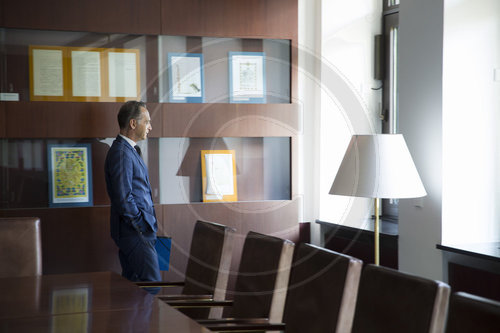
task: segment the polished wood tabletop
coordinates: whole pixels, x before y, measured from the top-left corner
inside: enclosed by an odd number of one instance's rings
[[[0,332],[173,332],[177,333],[188,332],[210,332],[195,321],[179,312],[115,273],[107,272],[55,275],[44,275],[36,277],[8,278],[0,278]]]

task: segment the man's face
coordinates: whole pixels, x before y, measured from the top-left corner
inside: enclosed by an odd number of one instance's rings
[[[147,109],[143,107],[141,107],[141,118],[136,122],[135,133],[136,139],[138,139],[134,141],[146,140],[148,134],[152,129],[151,123],[151,119],[149,113]]]

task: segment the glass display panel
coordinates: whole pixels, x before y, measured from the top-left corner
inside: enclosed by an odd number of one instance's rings
[[[230,137],[223,138],[159,138],[159,168],[160,204],[177,204],[203,201],[203,188],[210,188],[203,186],[202,175],[211,169],[202,170],[202,157],[208,151],[215,153],[225,152],[234,154],[235,162],[235,169],[222,174],[222,178],[229,178],[236,174],[235,187],[238,193],[223,193],[237,196],[237,201],[274,200],[290,200],[291,196],[290,181],[290,137],[246,137],[242,138]],[[228,201],[222,199],[218,201]],[[212,195],[217,193],[211,192]]]
[[[0,96],[0,100],[21,101],[123,101],[134,98],[152,102],[158,102],[147,95],[147,90],[157,91],[156,81],[157,75],[156,62],[153,66],[146,61],[151,48],[156,52],[157,36],[117,34],[11,29],[0,29]]]
[[[227,137],[223,138],[152,138],[138,143],[141,147],[143,158],[148,167],[154,202],[164,204],[203,202],[201,154],[202,150],[211,152],[224,151],[232,151],[234,155],[235,187],[238,191],[232,195],[239,201],[291,200],[290,165],[291,161],[290,152],[291,139],[287,137]],[[104,176],[104,164],[106,156],[114,138],[62,139],[0,139],[0,209],[39,208],[47,208],[51,206],[50,188],[49,148],[54,146],[75,147],[89,146],[89,158],[91,165],[89,170],[91,195],[93,199],[92,206],[109,205]]]
[[[6,139],[0,140],[0,209],[21,208],[41,208],[51,206],[50,190],[49,188],[52,175],[49,168],[51,163],[48,161],[50,154],[49,148],[54,146],[75,147],[88,146],[91,164],[89,171],[90,179],[89,189],[93,192],[89,193],[93,198],[93,206],[109,205],[104,176],[104,163],[108,150],[115,138],[108,138],[100,139],[94,138],[88,139]],[[151,185],[153,190],[153,201],[157,202],[158,196],[158,158],[157,153],[158,139],[152,138],[138,143],[141,147],[143,157],[149,169]]]
[[[159,36],[159,70],[160,102],[183,102],[175,95],[181,85],[187,81],[198,82],[198,77],[202,77],[204,82],[200,85],[204,88],[202,92],[204,103],[230,103],[230,54],[237,52],[250,52],[263,54],[265,65],[264,82],[260,82],[259,86],[265,86],[265,103],[290,103],[290,44],[289,40],[223,38],[201,37],[166,36]],[[182,75],[182,68],[170,61],[172,56],[199,56],[203,61],[202,66],[198,67],[193,66]],[[201,93],[196,90],[190,90],[192,94]],[[194,101],[185,101],[186,102],[202,102],[202,100]]]

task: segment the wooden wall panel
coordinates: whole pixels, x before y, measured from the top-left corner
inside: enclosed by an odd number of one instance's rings
[[[0,138],[4,138],[6,135],[6,129],[5,112],[5,104],[7,103],[1,102],[0,103]]]
[[[39,138],[48,136],[46,113],[47,104],[23,102],[4,102],[5,106],[5,115],[6,137],[13,138]]]
[[[46,121],[47,135],[56,138],[77,137],[114,137],[119,131],[119,127],[117,123],[116,116],[121,103],[79,103],[75,102],[61,103],[54,102],[47,105],[46,114]],[[33,103],[30,105],[36,105],[39,103]]]
[[[283,39],[297,39],[298,16],[297,0],[248,0],[244,1],[224,0],[186,0],[181,2],[174,0],[162,0],[162,34],[169,35],[211,36],[222,37],[276,38]]]
[[[236,232],[231,268],[231,278],[234,283],[234,274],[238,270],[244,239],[248,231],[254,231],[298,242],[299,229],[297,213],[301,200],[297,198],[291,201],[271,201],[249,202],[217,203],[203,204],[204,203],[183,204],[163,205],[163,219],[160,224],[158,235],[167,235],[172,237],[172,244],[170,270],[163,273],[165,279],[177,280],[183,277],[186,267],[194,224],[198,220],[211,221],[234,227]]]
[[[120,132],[116,117],[122,103],[110,103],[88,102],[84,103],[74,102],[3,102],[5,110],[5,123],[6,131],[5,136],[11,138],[97,138],[114,137]],[[162,123],[162,114],[160,105],[156,103],[147,103],[154,129],[150,132],[149,137],[159,137],[163,134],[161,126],[154,126]]]
[[[159,101],[159,78],[158,55],[158,36],[146,36],[146,91],[147,101]]]
[[[4,21],[5,12],[4,3],[6,1],[0,1],[0,26],[4,26],[5,19]]]
[[[3,27],[48,30],[84,31],[96,32],[113,33],[159,34],[161,29],[160,18],[160,0],[105,0],[49,0],[45,1],[33,0],[3,0]]]
[[[42,266],[44,274],[54,274],[84,272],[101,271],[110,270],[121,274],[121,269],[118,257],[118,250],[110,236],[109,219],[109,207],[92,207],[88,208],[70,208],[15,210],[0,210],[0,216],[4,217],[17,216],[38,216],[41,220],[42,246]]]
[[[209,137],[270,136],[292,136],[297,134],[299,129],[299,104],[226,104],[163,104],[163,137]]]

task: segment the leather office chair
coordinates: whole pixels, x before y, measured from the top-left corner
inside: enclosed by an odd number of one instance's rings
[[[394,332],[417,333],[423,332],[438,333],[444,332],[444,327],[450,291],[450,287],[445,283],[405,273],[381,266],[367,265],[362,271],[352,331],[354,333],[362,333],[366,332],[375,333],[379,332],[388,333]]]
[[[500,331],[500,302],[462,292],[458,292],[451,295],[447,322],[446,329],[446,333],[464,333],[468,332],[495,333]]]
[[[362,267],[362,261],[358,259],[323,248],[308,244],[302,243],[297,246],[288,288],[283,323],[279,324],[262,319],[253,319],[246,321],[239,319],[232,319],[225,322],[221,321],[215,322],[201,321],[206,327],[214,331],[264,330],[268,331],[275,330],[283,330],[288,333],[317,332],[315,333],[330,332],[342,333],[351,331],[357,293]]]
[[[36,217],[14,217],[10,218],[0,218],[0,277],[17,277],[38,275],[42,275],[41,228],[40,223],[40,219]]]
[[[173,295],[161,296],[165,299],[185,299],[191,296],[198,298],[207,298],[217,300],[224,300],[227,287],[232,254],[234,233],[235,229],[218,223],[203,221],[197,221],[194,228],[185,275],[185,280],[181,282],[138,282],[137,284],[142,287],[153,287],[158,286],[162,287],[179,286],[183,286],[181,295]],[[186,314],[192,314],[206,319],[209,314],[209,309],[198,309],[196,310],[185,310]],[[212,316],[216,316],[219,311],[214,309]]]
[[[246,236],[236,280],[233,300],[224,302],[198,301],[167,301],[171,306],[184,308],[206,306],[210,307],[231,306],[231,315],[240,318],[257,318],[264,317],[274,321],[281,322],[282,318],[294,247],[294,242],[250,231]]]

